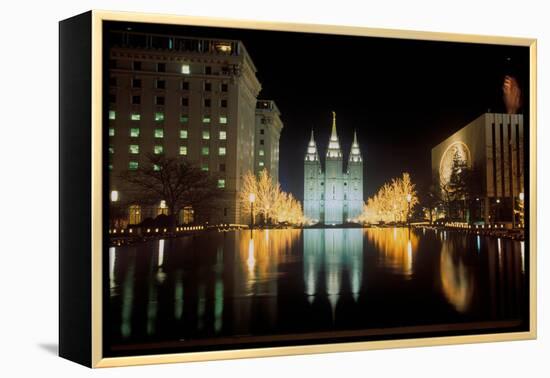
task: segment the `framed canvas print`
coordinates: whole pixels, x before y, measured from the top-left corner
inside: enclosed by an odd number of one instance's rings
[[[532,39],[447,34],[320,25],[272,23],[159,15],[92,11],[60,22],[60,356],[90,367],[98,367],[525,339],[536,338],[536,41]]]

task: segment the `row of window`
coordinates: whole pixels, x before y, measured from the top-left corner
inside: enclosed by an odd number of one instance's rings
[[[154,96],[154,104],[160,106],[165,105],[165,96]],[[141,95],[131,95],[131,105],[141,105]],[[222,108],[227,108],[228,104],[228,99],[219,99],[219,106]],[[203,99],[203,106],[207,108],[212,107],[212,99]],[[189,106],[189,97],[181,97],[181,106]],[[110,94],[109,99],[110,103],[116,103],[116,94]]]
[[[161,122],[165,120],[165,116],[164,112],[155,112],[153,117],[154,121]],[[141,121],[141,114],[133,111],[130,115],[130,120],[135,121]],[[115,110],[109,110],[108,114],[109,120],[117,120],[117,114]],[[209,115],[204,115],[202,118],[202,123],[208,124],[212,122],[212,117]],[[218,121],[221,124],[228,124],[228,118],[225,114],[221,116],[219,116]],[[180,115],[180,123],[189,123],[189,115]]]
[[[139,89],[143,88],[143,84],[142,79],[136,78],[131,78],[131,88],[135,89]],[[161,90],[166,89],[166,80],[162,79],[156,79],[154,82],[154,87]],[[202,82],[202,87],[205,92],[211,92],[213,88],[212,83],[207,81]],[[180,89],[186,91],[190,89],[190,85],[189,81],[181,81],[180,85]],[[219,92],[228,92],[228,83],[219,83]],[[116,87],[118,83],[116,77],[110,77],[110,87]]]
[[[131,154],[139,154],[140,150],[140,146],[136,144],[129,145],[128,152]],[[158,155],[164,153],[164,146],[160,145],[153,145],[153,152]],[[201,149],[201,155],[206,156],[210,155],[210,148],[207,146],[203,146]],[[227,148],[222,146],[223,147],[218,147],[218,156],[225,156],[227,153]],[[179,146],[179,154],[186,156],[188,151],[187,146]],[[113,146],[109,146],[109,154],[114,154],[115,150]]]
[[[153,136],[156,138],[164,138],[164,129],[158,128],[153,130]],[[136,138],[140,136],[140,128],[134,128],[130,128],[129,133],[130,137],[134,137]],[[211,140],[211,132],[208,130],[202,130],[202,139],[207,140]],[[219,140],[227,140],[227,133],[225,130],[220,130],[218,135]],[[188,139],[189,134],[188,130],[182,129],[180,132],[180,139]],[[109,130],[109,136],[116,136],[115,128],[110,127]]]

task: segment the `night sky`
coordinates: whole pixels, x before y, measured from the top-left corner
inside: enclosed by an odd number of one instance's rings
[[[280,141],[280,180],[283,190],[292,192],[299,200],[303,200],[303,162],[312,127],[323,159],[331,128],[331,110],[337,113],[337,129],[346,162],[355,129],[357,132],[365,167],[364,178],[365,200],[376,192],[383,183],[406,172],[410,173],[419,190],[427,189],[431,180],[431,148],[486,111],[503,112],[502,83],[505,74],[512,74],[524,84],[528,82],[528,47],[520,47],[466,44],[282,32],[140,24],[131,24],[132,30],[242,40],[258,70],[257,75],[263,87],[258,99],[273,99],[279,108],[284,125]],[[528,109],[528,99],[524,98],[524,109]]]

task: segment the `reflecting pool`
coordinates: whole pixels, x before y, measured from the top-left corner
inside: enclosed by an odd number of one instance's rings
[[[438,230],[397,228],[342,229],[324,229],[211,232],[180,238],[153,241],[133,246],[111,247],[108,251],[109,297],[106,302],[106,342],[109,353],[138,354],[143,351],[200,350],[240,346],[256,346],[263,342],[276,343],[296,339],[316,341],[361,336],[365,339],[386,338],[391,335],[446,334],[470,332],[512,330],[526,328],[527,310],[526,257],[524,242]]]

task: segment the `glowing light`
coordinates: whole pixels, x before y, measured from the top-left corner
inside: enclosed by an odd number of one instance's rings
[[[165,243],[164,239],[160,239],[159,241],[158,254],[158,265],[159,267],[163,265],[164,255],[164,247]]]
[[[520,191],[519,196],[520,201],[524,201],[524,194],[525,193],[521,192]]]
[[[254,239],[251,238],[249,241],[248,252],[247,267],[248,265],[249,274],[253,274],[256,262],[254,254]]]
[[[190,65],[188,64],[182,64],[181,69],[181,73],[184,74],[189,74],[191,73],[190,69]]]
[[[109,271],[110,287],[111,289],[115,287],[115,277],[114,273],[115,271],[116,251],[116,247],[110,247],[109,250]]]
[[[111,190],[110,198],[111,202],[117,202],[119,199],[119,192],[117,190],[113,190],[112,192]]]

